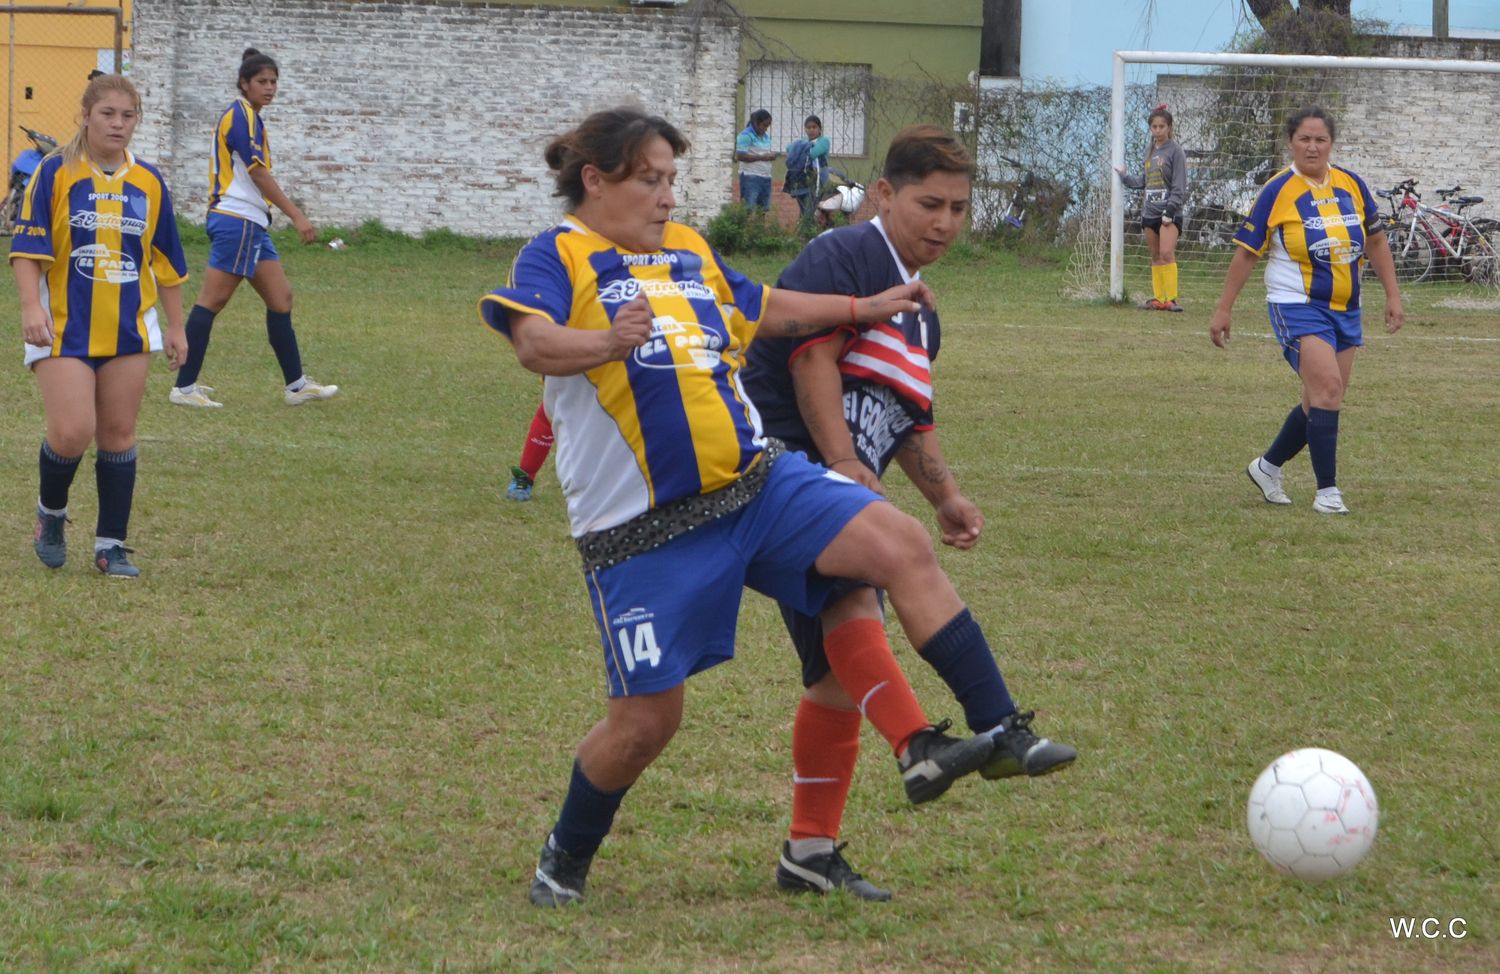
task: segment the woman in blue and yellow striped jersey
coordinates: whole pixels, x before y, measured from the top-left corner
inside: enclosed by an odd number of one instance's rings
[[[556,429],[556,464],[600,637],[608,694],[605,717],[581,742],[560,816],[546,841],[529,891],[533,904],[549,908],[581,900],[590,863],[630,786],[670,741],[680,723],[688,677],[733,657],[741,588],[748,586],[815,615],[833,590],[829,576],[854,575],[885,586],[909,636],[919,645],[959,611],[941,596],[946,584],[925,528],[869,490],[767,439],[740,379],[746,347],[759,335],[804,335],[850,321],[884,321],[932,300],[920,280],[867,297],[809,294],[761,286],[731,269],[694,229],[671,220],[677,164],[689,143],[669,122],[631,108],[596,113],[548,147],[545,157],[568,211],[561,223],[532,239],[518,255],[509,282],[481,299],[482,319],[511,341],[521,365],[544,376],[544,403]],[[887,645],[878,664],[891,674],[866,701],[905,720],[911,732],[897,759],[913,801],[936,797],[955,778],[978,768],[994,750],[990,738],[951,739],[928,723]]]
[[[1282,466],[1307,445],[1317,484],[1313,508],[1318,513],[1348,514],[1335,478],[1339,412],[1351,377],[1355,351],[1363,343],[1360,298],[1361,266],[1368,258],[1386,292],[1385,325],[1393,335],[1405,320],[1392,257],[1377,204],[1366,183],[1356,174],[1329,163],[1335,140],[1335,122],[1322,107],[1306,107],[1289,117],[1284,127],[1293,163],[1267,182],[1234,239],[1238,246],[1209,329],[1212,342],[1223,348],[1229,337],[1232,305],[1260,257],[1270,253],[1265,275],[1270,321],[1288,362],[1301,378],[1302,395],[1267,452],[1249,463],[1247,474],[1269,504],[1291,504],[1282,486]]]
[[[299,345],[292,324],[292,290],[268,232],[273,204],[289,217],[304,245],[314,243],[318,231],[272,177],[268,133],[260,112],[277,97],[280,69],[273,59],[253,48],[244,50],[238,76],[239,97],[224,111],[215,127],[214,151],[210,164],[210,198],[206,229],[212,245],[203,284],[188,318],[189,355],[168,398],[173,404],[214,409],[222,404],[212,399],[213,388],[197,383],[216,316],[226,306],[241,281],[247,279],[265,304],[267,336],[284,376],[284,401],[291,406],[333,397],[339,387],[317,383],[303,373]]]
[[[187,353],[180,291],[188,272],[167,187],[157,169],[132,155],[127,148],[141,114],[140,97],[130,81],[118,75],[100,75],[89,82],[83,95],[81,125],[73,140],[43,161],[29,186],[12,242],[10,260],[19,291],[25,359],[41,387],[47,431],[40,452],[40,487],[34,548],[45,566],[59,569],[66,560],[64,528],[70,486],[90,440],[96,442],[96,475],[99,498],[94,564],[105,574],[118,577],[138,576],[125,544],[136,476],[135,429],[152,351],[164,351],[175,369]],[[158,297],[168,319],[165,341],[159,326]]]

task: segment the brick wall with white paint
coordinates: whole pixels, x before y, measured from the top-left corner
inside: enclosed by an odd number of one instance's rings
[[[1406,178],[1417,177],[1422,191],[1458,183],[1500,204],[1500,74],[1460,74],[1426,71],[1392,71],[1363,73],[1362,84],[1347,91],[1337,149],[1339,161],[1363,176],[1373,187],[1386,188]],[[1500,41],[1472,40],[1440,41],[1428,38],[1391,38],[1380,41],[1379,56],[1488,61],[1500,61]],[[1425,197],[1427,202],[1439,202],[1434,193]],[[1493,216],[1500,206],[1486,206]]]
[[[444,228],[475,236],[528,236],[562,213],[541,153],[549,140],[597,109],[632,101],[673,121],[694,144],[679,166],[677,217],[701,225],[729,200],[740,36],[736,24],[684,10],[533,7],[443,0],[392,0],[354,3],[300,0],[135,0],[132,73],[146,105],[134,149],[163,167],[182,213],[197,219],[205,212],[211,128],[234,95],[240,53],[250,45],[278,59],[281,85],[277,100],[265,111],[276,176],[316,224],[352,226],[373,218],[405,233]]]

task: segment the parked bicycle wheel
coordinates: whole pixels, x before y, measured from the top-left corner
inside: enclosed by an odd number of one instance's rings
[[[1426,234],[1419,230],[1414,233],[1411,227],[1398,225],[1388,230],[1388,240],[1394,261],[1398,283],[1414,284],[1426,280],[1431,273],[1434,262],[1433,244]]]
[[[1479,219],[1471,224],[1466,235],[1465,252],[1462,271],[1466,280],[1474,284],[1490,287],[1500,286],[1500,253],[1496,252],[1500,244],[1500,222],[1492,219]]]

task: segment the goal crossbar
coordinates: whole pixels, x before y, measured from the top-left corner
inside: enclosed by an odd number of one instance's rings
[[[1467,60],[1382,57],[1352,57],[1231,53],[1133,51],[1115,51],[1113,57],[1113,71],[1110,115],[1110,165],[1117,168],[1124,164],[1125,131],[1124,126],[1126,67],[1128,63],[1255,67],[1446,71],[1482,74],[1500,74],[1500,61],[1479,62]],[[1118,178],[1110,181],[1110,298],[1118,302],[1124,298],[1124,259],[1125,239],[1123,187]]]

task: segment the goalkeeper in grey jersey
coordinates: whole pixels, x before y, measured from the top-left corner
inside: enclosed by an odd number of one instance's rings
[[[1115,168],[1123,184],[1131,189],[1144,189],[1141,221],[1148,248],[1151,254],[1153,299],[1139,306],[1145,310],[1183,311],[1178,302],[1178,271],[1175,256],[1175,249],[1180,231],[1181,215],[1187,192],[1187,161],[1184,151],[1173,139],[1173,117],[1163,103],[1148,116],[1153,145],[1146,158],[1142,177],[1131,176],[1123,167]]]

